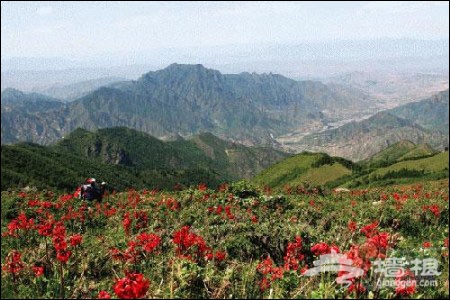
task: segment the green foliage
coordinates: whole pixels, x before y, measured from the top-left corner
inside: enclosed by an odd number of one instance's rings
[[[259,196],[259,192],[256,186],[254,185],[250,182],[245,180],[241,180],[241,181],[231,183],[228,188],[229,191],[238,197],[243,199],[251,197],[255,197]]]

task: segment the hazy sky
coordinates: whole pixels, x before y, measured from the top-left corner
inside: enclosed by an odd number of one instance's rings
[[[327,41],[338,39],[401,38],[424,39],[449,39],[449,5],[448,1],[424,2],[38,2],[17,2],[1,1],[1,59],[13,57],[50,57],[55,56],[70,57],[94,56],[103,54],[122,53],[169,47],[202,47],[241,44],[275,43],[292,44],[308,41]]]

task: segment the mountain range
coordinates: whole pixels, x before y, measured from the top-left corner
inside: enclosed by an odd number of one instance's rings
[[[5,144],[27,142],[50,145],[62,139],[78,128],[94,131],[101,128],[126,127],[166,140],[190,137],[208,131],[222,139],[246,145],[266,145],[296,153],[306,150],[322,152],[356,161],[365,159],[400,140],[409,140],[417,144],[427,143],[438,150],[448,146],[449,104],[447,90],[421,101],[410,103],[376,113],[387,103],[369,97],[357,88],[330,83],[326,85],[316,81],[297,81],[275,74],[257,74],[253,73],[227,74],[198,65],[187,65],[173,64],[164,69],[147,73],[135,81],[117,81],[105,79],[106,85],[89,92],[91,88],[97,87],[102,81],[87,82],[75,88],[81,94],[88,94],[70,102],[35,93],[27,94],[14,89],[5,89],[1,96],[1,143]]]
[[[195,186],[204,182],[209,188],[217,188],[220,184],[245,179],[258,186],[280,189],[325,187],[332,188],[339,186],[357,187],[370,185],[374,186],[399,182],[414,182],[418,180],[434,180],[448,177],[448,151],[438,152],[426,144],[417,145],[405,140],[392,145],[367,160],[357,163],[338,157],[333,157],[323,153],[304,152],[294,155],[281,152],[268,147],[248,147],[220,139],[209,133],[203,133],[188,139],[173,137],[171,141],[163,141],[141,132],[123,127],[99,129],[94,133],[80,128],[50,147],[27,143],[1,146],[1,159],[2,169],[1,176],[2,190],[20,187],[32,187],[72,191],[87,177],[94,177],[108,182],[108,189],[123,190],[129,188],[141,188],[170,190]]]
[[[339,127],[325,130],[285,142],[284,146],[298,152],[304,150],[327,153],[331,155],[338,156],[357,161],[366,159],[391,145],[403,140],[409,140],[416,144],[427,143],[436,149],[442,150],[448,146],[449,140],[448,130],[449,122],[449,91],[446,90],[430,98],[400,106],[396,108],[380,112],[364,120],[351,122]]]
[[[40,110],[26,111],[21,102],[28,102],[29,95],[24,94],[23,100],[14,102],[7,100],[17,96],[21,92],[9,89],[2,92],[2,144],[24,141],[50,145],[79,127],[91,130],[102,128],[121,126],[132,128],[159,137],[174,135],[188,136],[207,131],[218,136],[250,145],[257,144],[273,144],[276,136],[316,122],[320,127],[325,123],[344,119],[367,110],[375,104],[362,93],[346,88],[325,85],[314,81],[297,81],[275,74],[222,74],[217,71],[205,68],[201,65],[185,65],[173,64],[163,70],[145,73],[138,81],[126,81],[99,88],[83,97],[68,103],[55,100],[53,108],[46,107]],[[43,100],[47,101],[48,97],[42,96]]]

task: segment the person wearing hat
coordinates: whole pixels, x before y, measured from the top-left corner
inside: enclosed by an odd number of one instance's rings
[[[102,200],[106,185],[106,182],[102,182],[100,187],[98,188],[96,185],[96,179],[94,178],[89,178],[84,182],[86,183],[81,186],[80,194],[80,198],[86,200],[90,201],[97,200],[100,202]]]

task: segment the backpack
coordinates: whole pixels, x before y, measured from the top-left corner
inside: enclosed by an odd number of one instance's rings
[[[81,189],[82,197],[83,199],[90,200],[94,200],[96,195],[96,191],[92,185],[93,184],[84,184]]]

